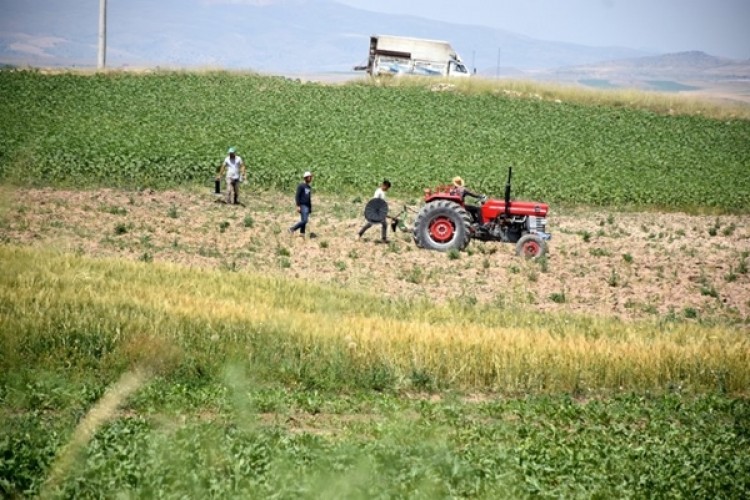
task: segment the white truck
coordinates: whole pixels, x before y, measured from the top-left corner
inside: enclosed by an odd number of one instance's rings
[[[367,65],[355,67],[355,70],[364,70],[372,76],[389,75],[406,75],[452,77],[470,77],[469,72],[459,56],[449,43],[445,41],[433,40],[387,35],[373,35],[370,39],[370,47]]]

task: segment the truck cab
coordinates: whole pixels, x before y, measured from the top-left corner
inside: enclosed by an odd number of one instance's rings
[[[355,70],[365,70],[372,76],[390,75],[397,76],[405,75],[449,77],[470,77],[470,72],[457,53],[447,41],[433,40],[387,35],[373,35],[370,39],[370,47],[367,65],[355,67]]]
[[[448,76],[463,77],[467,77],[471,75],[465,65],[459,61],[450,61],[448,69]]]

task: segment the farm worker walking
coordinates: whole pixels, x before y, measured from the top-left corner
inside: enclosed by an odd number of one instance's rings
[[[222,164],[217,180],[221,178],[222,175],[226,174],[227,188],[227,194],[226,203],[231,204],[239,204],[239,183],[244,180],[246,173],[246,167],[241,157],[237,155],[235,147],[230,147],[227,155]]]
[[[391,183],[389,180],[385,179],[379,187],[375,191],[372,199],[377,199],[386,200],[386,192],[391,188]],[[381,242],[388,243],[387,234],[387,218],[383,218],[382,223],[381,238]],[[358,238],[362,237],[366,231],[370,229],[375,223],[369,221],[358,231]]]
[[[309,217],[312,211],[312,205],[311,201],[312,195],[312,190],[311,183],[314,175],[309,171],[303,173],[303,181],[298,185],[295,196],[295,200],[297,211],[300,215],[300,221],[293,226],[289,228],[288,232],[291,234],[300,229],[300,234],[304,237]]]

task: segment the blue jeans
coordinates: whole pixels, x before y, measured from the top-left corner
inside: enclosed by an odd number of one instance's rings
[[[305,234],[306,225],[307,225],[311,209],[309,206],[302,205],[300,208],[300,216],[301,218],[299,222],[290,228],[290,232],[294,232],[299,229],[301,234]]]

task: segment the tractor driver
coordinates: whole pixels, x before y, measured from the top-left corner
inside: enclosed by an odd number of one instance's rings
[[[457,195],[461,197],[462,203],[468,195],[469,196],[479,200],[483,200],[484,196],[479,194],[476,194],[470,191],[464,186],[464,182],[462,178],[458,176],[455,176],[452,181],[453,186],[451,189],[451,194]],[[478,222],[480,222],[480,207],[473,205],[464,204],[466,208],[472,216],[472,218]]]

